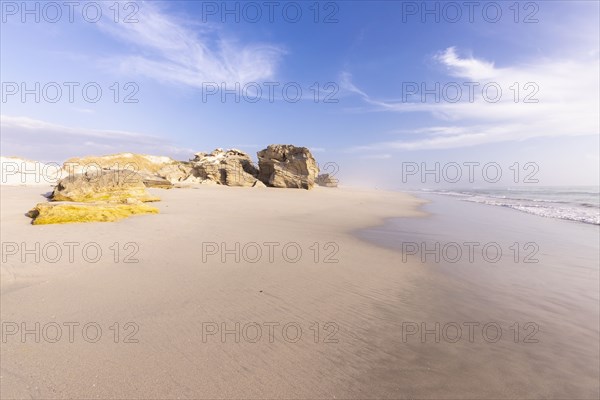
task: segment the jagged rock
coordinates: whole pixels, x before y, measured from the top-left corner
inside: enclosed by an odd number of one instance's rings
[[[290,145],[269,145],[266,149],[262,150],[257,153],[259,162],[259,170],[258,179],[268,186],[283,188],[297,188],[310,189],[314,186],[317,175],[319,171],[315,159],[307,148]]]
[[[257,188],[265,188],[267,187],[264,183],[259,180],[257,180],[252,187]]]
[[[124,203],[116,203],[94,202],[89,203],[57,202],[41,203],[36,205],[33,209],[28,212],[28,217],[33,218],[32,225],[57,224],[87,222],[110,222],[126,218],[132,215],[145,214],[155,214],[160,211],[156,208],[145,204],[138,200],[127,199]]]
[[[253,164],[249,155],[237,149],[230,149],[226,151],[219,148],[210,153],[197,153],[194,159],[190,160],[193,167],[193,175],[205,181],[212,181],[222,185],[233,186],[253,186],[257,180],[258,171]]]
[[[185,162],[176,162],[171,164],[166,165],[157,171],[157,175],[173,184],[181,182],[196,183],[200,183],[201,179],[193,175],[193,167],[191,163]]]
[[[338,180],[332,177],[328,174],[322,174],[318,175],[315,182],[320,186],[329,187],[337,187],[338,185]]]
[[[130,198],[142,201],[158,201],[159,199],[150,195],[147,191],[142,178],[139,174],[125,170],[105,170],[97,172],[90,172],[83,174],[71,175],[61,180],[55,188],[52,195],[52,200],[57,201],[92,202],[100,201],[111,202],[122,202]]]

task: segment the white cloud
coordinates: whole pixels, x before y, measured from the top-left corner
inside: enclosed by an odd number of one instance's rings
[[[126,131],[87,129],[65,126],[25,117],[17,117],[5,115],[0,115],[0,127],[2,131],[2,155],[24,157],[41,161],[51,161],[58,162],[74,156],[97,155],[131,151],[131,148],[140,153],[167,155],[182,159],[187,159],[195,152],[191,149],[179,148],[161,138],[150,135]]]
[[[115,23],[111,21],[103,21],[97,25],[111,35],[133,46],[136,55],[124,55],[108,63],[113,69],[115,60],[123,73],[141,74],[162,82],[172,82],[194,87],[201,87],[204,82],[231,83],[238,82],[242,85],[249,82],[259,82],[273,78],[284,49],[276,45],[260,43],[241,43],[237,39],[226,38],[222,30],[207,24],[198,25],[191,21],[170,15],[159,4],[150,2],[141,2],[136,18],[140,21],[136,23]],[[106,16],[111,16],[111,12],[106,12]],[[107,7],[113,3],[102,4]]]
[[[436,55],[434,59],[446,66],[450,75],[465,78],[469,78],[474,80],[478,80],[490,78],[497,74],[497,71],[494,67],[494,63],[476,59],[472,57],[466,58],[460,58],[457,54],[455,47],[450,47]]]
[[[391,154],[366,154],[364,155],[360,155],[359,157],[360,159],[371,160],[381,160],[393,158]]]
[[[357,94],[361,96],[366,99],[370,98],[368,95],[353,84],[352,79],[352,75],[347,72],[341,72],[339,79],[339,87],[349,92]]]
[[[439,84],[442,89],[445,83],[456,82],[464,89],[459,101],[453,103],[443,96],[440,102],[435,102],[432,96],[422,99],[419,94],[408,97],[403,101],[392,102],[378,99],[364,93],[349,80],[345,83],[345,87],[360,95],[370,107],[370,111],[407,113],[416,112],[429,112],[437,122],[420,127],[411,131],[411,136],[420,135],[421,139],[396,140],[369,144],[350,149],[379,151],[392,148],[406,150],[454,148],[509,141],[518,141],[538,137],[598,135],[600,131],[599,115],[600,103],[600,70],[598,58],[585,55],[578,59],[562,60],[537,59],[533,63],[502,68],[495,68],[494,63],[472,58],[460,58],[455,48],[451,47],[437,54],[433,59],[445,67],[452,78]],[[488,100],[484,97],[482,89],[488,83],[501,88],[502,95],[497,103],[490,102],[495,93],[491,85]],[[471,99],[466,82],[475,82],[479,84]],[[538,99],[537,103],[524,102],[529,94],[529,100]],[[435,83],[427,82],[427,88],[432,88]],[[456,77],[465,79],[460,82]]]

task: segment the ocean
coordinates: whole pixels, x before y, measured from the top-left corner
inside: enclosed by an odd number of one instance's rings
[[[529,187],[495,188],[491,189],[485,188],[452,190],[444,189],[423,189],[422,192],[452,196],[464,201],[504,207],[539,216],[562,219],[591,224],[600,225],[600,188],[596,186],[557,186],[553,187]]]

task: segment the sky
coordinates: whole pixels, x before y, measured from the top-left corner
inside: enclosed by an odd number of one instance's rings
[[[235,147],[252,155],[272,143],[310,147],[321,169],[347,185],[386,188],[407,188],[451,184],[480,185],[495,184],[518,185],[534,183],[538,185],[599,185],[600,92],[600,9],[597,1],[414,2],[410,1],[266,1],[246,2],[170,1],[23,2],[1,1],[0,43],[1,107],[1,155],[59,163],[70,157],[128,152],[164,155],[187,161],[195,152]]]

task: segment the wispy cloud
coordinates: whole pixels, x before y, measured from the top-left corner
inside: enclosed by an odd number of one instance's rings
[[[272,79],[276,72],[279,61],[285,51],[281,46],[267,43],[245,43],[224,33],[221,27],[215,27],[208,24],[199,25],[191,20],[169,14],[165,4],[152,2],[142,2],[136,17],[139,22],[114,24],[110,21],[103,21],[97,25],[107,33],[131,46],[129,53],[111,60],[110,64],[114,66],[115,60],[122,73],[141,74],[162,82],[176,83],[194,87],[201,87],[204,82],[231,83],[238,82],[242,85],[249,82],[259,82]]]
[[[562,60],[538,59],[529,64],[498,68],[491,62],[471,57],[460,57],[456,48],[451,47],[435,55],[434,59],[452,78],[440,83],[442,87],[449,82],[456,82],[463,86],[463,93],[459,100],[453,103],[442,97],[440,102],[435,102],[432,96],[422,100],[419,94],[397,101],[382,100],[365,93],[354,84],[347,73],[343,73],[344,88],[362,97],[369,111],[406,113],[415,112],[428,112],[438,121],[434,124],[403,132],[412,134],[410,139],[397,140],[373,143],[355,147],[349,150],[375,150],[394,149],[407,150],[453,148],[508,141],[520,141],[535,137],[597,135],[600,131],[598,113],[599,107],[600,68],[597,56],[584,55],[580,59]],[[502,94],[498,102],[489,101],[495,96],[495,89],[491,87],[487,100],[481,89],[489,83],[502,89]],[[471,98],[465,82],[474,82],[478,84]],[[427,88],[432,88],[435,83],[427,82]],[[421,135],[421,139],[415,139],[413,135]],[[461,83],[455,78],[462,78]]]
[[[370,154],[360,155],[359,157],[360,159],[369,160],[381,160],[393,158],[391,154],[387,154],[383,153],[385,154]]]
[[[2,132],[2,155],[25,157],[42,161],[61,161],[70,157],[88,155],[97,155],[130,151],[136,148],[136,152],[161,155],[169,155],[176,158],[187,159],[195,152],[191,149],[178,147],[163,139],[155,136],[133,132],[114,130],[99,130],[65,126],[31,118],[0,115],[0,125]]]
[[[464,78],[469,78],[474,80],[478,80],[492,78],[498,74],[498,70],[494,68],[494,63],[474,58],[472,56],[463,58],[458,56],[456,47],[450,47],[445,50],[440,52],[434,56],[434,60],[435,60],[446,66],[448,73],[453,76]]]

